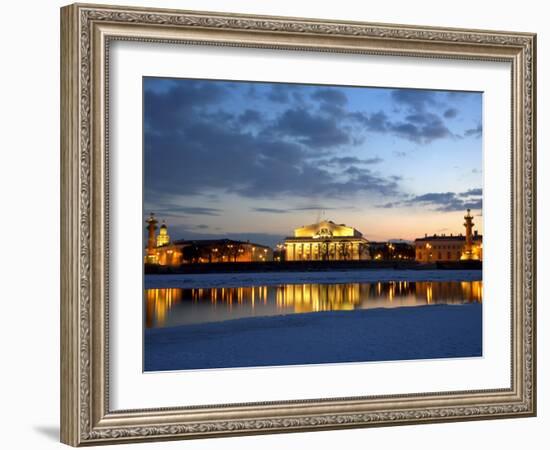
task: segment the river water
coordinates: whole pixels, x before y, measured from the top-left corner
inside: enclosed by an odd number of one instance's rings
[[[145,289],[145,324],[147,328],[154,328],[213,322],[249,317],[282,315],[329,311],[422,306],[432,304],[462,304],[482,301],[483,293],[483,281],[392,281],[388,282],[354,283],[320,283],[288,284],[230,287]]]

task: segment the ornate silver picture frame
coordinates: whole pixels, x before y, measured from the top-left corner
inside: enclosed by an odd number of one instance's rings
[[[536,36],[530,33],[440,28],[278,17],[265,17],[234,14],[74,4],[61,9],[61,420],[61,441],[73,446],[270,433],[534,416],[536,412],[536,171],[535,161],[536,139]],[[183,404],[173,408],[114,410],[110,404],[109,299],[110,274],[109,215],[109,126],[109,67],[110,47],[116,41],[126,41],[264,49],[270,51],[322,52],[456,60],[507,62],[511,68],[511,159],[511,245],[511,324],[510,386],[505,388],[363,396],[359,391],[356,396],[318,399],[244,402],[201,406]]]

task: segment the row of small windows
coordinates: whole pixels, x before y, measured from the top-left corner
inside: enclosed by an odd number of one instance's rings
[[[437,249],[453,249],[462,248],[462,245],[464,244],[446,245],[439,245],[435,244],[437,245],[432,245],[432,248]]]
[[[446,259],[452,259],[452,253],[448,250],[446,254]],[[417,252],[417,259],[421,260],[422,258],[423,260],[423,253],[421,252]],[[437,252],[437,259],[439,260],[443,259],[442,256],[442,252]],[[456,258],[460,260],[461,254],[460,250],[459,252],[456,252]],[[433,258],[433,255],[434,254],[430,253],[426,255],[429,259]]]

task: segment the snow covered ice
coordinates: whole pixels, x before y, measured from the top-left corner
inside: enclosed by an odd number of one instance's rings
[[[146,328],[144,336],[144,367],[146,371],[152,371],[334,363],[361,362],[482,356],[482,303],[442,304],[421,306],[298,313],[230,319],[160,328]],[[401,281],[418,282],[444,282],[481,281],[482,270],[389,270],[361,270],[318,272],[305,272],[149,275],[145,277],[145,289],[176,288],[187,289],[256,286],[275,286],[288,284],[319,283],[325,284],[395,282]]]

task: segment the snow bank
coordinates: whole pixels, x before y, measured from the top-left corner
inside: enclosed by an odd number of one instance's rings
[[[372,269],[370,270],[328,271],[320,272],[273,272],[251,273],[195,274],[179,274],[145,275],[145,289],[160,288],[203,288],[226,287],[245,287],[271,285],[319,283],[327,284],[334,283],[361,283],[399,281],[477,281],[482,280],[482,270],[420,270]]]
[[[443,358],[458,357],[478,357],[482,355],[482,306],[478,304],[461,305],[441,305],[387,309],[326,312],[240,319],[170,328],[146,329],[145,335],[144,367],[148,371],[288,365]]]

